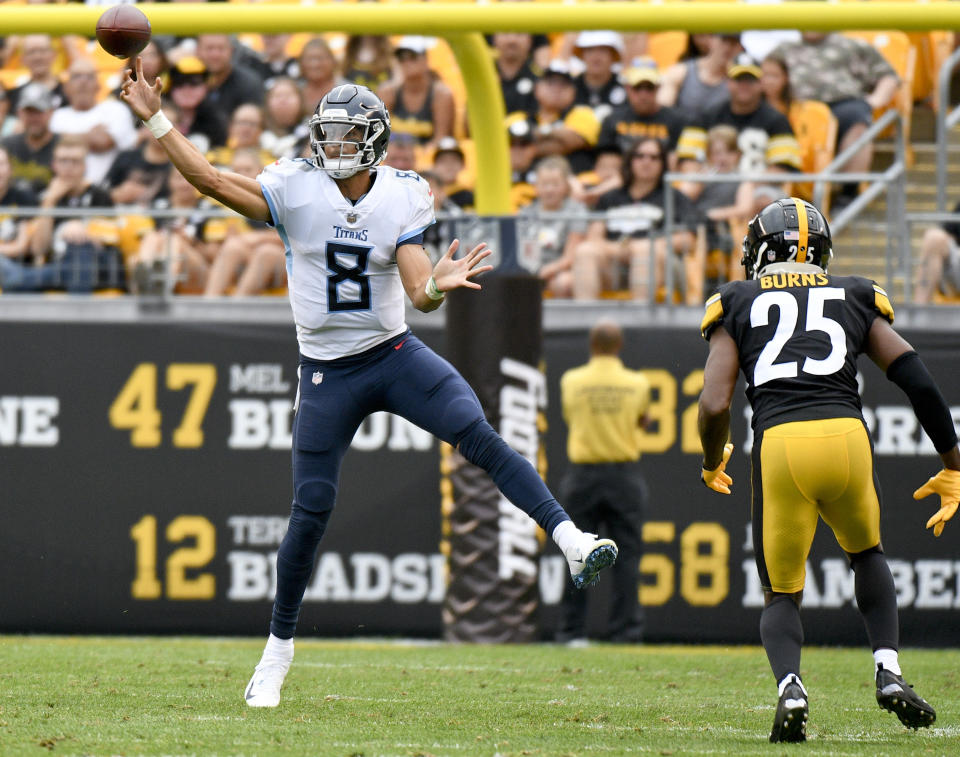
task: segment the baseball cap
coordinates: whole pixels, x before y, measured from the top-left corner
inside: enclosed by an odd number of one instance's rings
[[[46,87],[38,82],[33,82],[26,85],[20,93],[17,102],[18,108],[31,108],[37,110],[44,111],[52,109],[54,104],[52,92]]]
[[[648,83],[658,87],[662,79],[661,78],[655,62],[652,58],[634,58],[631,63],[630,66],[623,71],[622,77],[625,83],[631,87],[635,87],[643,83]]]
[[[401,50],[411,51],[418,55],[425,55],[430,46],[426,37],[410,35],[401,37],[394,47],[394,55],[398,54]]]
[[[761,67],[754,58],[745,53],[737,56],[732,62],[727,72],[728,77],[732,79],[742,76],[747,75],[760,79],[762,72]]]
[[[187,84],[200,83],[204,83],[207,70],[205,64],[198,58],[194,56],[187,56],[182,58],[171,68],[170,72],[171,86],[187,83]]]
[[[434,161],[441,153],[453,153],[459,155],[462,161],[464,158],[464,153],[456,138],[449,136],[440,139],[437,143],[436,149],[434,155]]]
[[[570,66],[566,61],[560,60],[552,60],[544,71],[541,78],[545,79],[549,77],[561,77],[572,83],[573,79],[573,73]]]
[[[579,55],[581,50],[586,48],[603,47],[609,47],[615,51],[617,60],[621,59],[624,51],[623,41],[621,35],[613,31],[584,31],[579,33],[575,41],[574,53]]]
[[[414,145],[418,142],[416,138],[412,133],[407,132],[392,131],[389,140],[389,144],[396,145]]]
[[[533,132],[530,122],[524,118],[511,121],[508,126],[508,137],[511,144],[517,145],[530,144],[533,140]]]

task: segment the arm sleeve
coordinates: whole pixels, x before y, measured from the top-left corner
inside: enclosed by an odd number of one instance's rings
[[[915,351],[908,351],[893,361],[887,370],[886,376],[905,392],[923,429],[931,439],[937,452],[942,454],[953,448],[957,443],[957,436],[950,409],[931,375],[923,362]]]

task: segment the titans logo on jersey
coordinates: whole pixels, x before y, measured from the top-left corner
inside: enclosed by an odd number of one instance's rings
[[[719,325],[735,340],[747,386],[746,393],[753,410],[754,431],[790,421],[843,417],[861,418],[861,404],[856,381],[856,360],[865,347],[866,336],[875,317],[880,316],[893,323],[894,312],[885,291],[870,280],[855,276],[833,276],[823,273],[775,273],[752,280],[728,283],[707,300],[701,331],[706,340]]]
[[[354,205],[342,195],[335,181],[308,161],[282,159],[264,169],[258,178],[273,218],[273,222],[285,246],[289,292],[301,353],[316,360],[330,360],[365,351],[406,331],[404,315],[404,293],[396,262],[396,249],[406,243],[420,243],[423,231],[435,221],[433,201],[427,182],[413,172],[405,172],[381,165],[369,192]]]

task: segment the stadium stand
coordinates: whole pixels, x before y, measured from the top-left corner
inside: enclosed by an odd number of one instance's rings
[[[869,42],[889,61],[903,81],[892,105],[901,116],[909,166],[915,165],[913,126],[917,121],[914,109],[940,108],[937,76],[954,46],[954,33],[946,31],[904,33],[892,30],[875,32],[851,31],[845,34]],[[466,86],[451,46],[441,38],[430,38],[426,53],[429,67],[453,94],[456,114],[452,131],[466,162],[454,186],[470,192],[481,167],[468,127]],[[808,101],[791,103],[788,116],[800,145],[803,172],[822,172],[836,155],[836,121],[823,103]],[[70,62],[84,57],[96,67],[100,101],[114,95],[126,64],[106,54],[93,39],[70,36],[54,40],[55,58],[52,68],[61,81]],[[619,77],[629,65],[637,45],[643,54],[653,60],[661,73],[695,49],[698,36],[679,30],[632,34],[623,61],[613,66]],[[539,73],[544,67],[544,52],[572,67],[570,72],[575,75],[579,61],[574,59],[576,31],[538,36],[530,61],[537,61],[532,70]],[[32,75],[23,58],[19,38],[9,36],[0,75],[0,83],[7,91],[19,86]],[[302,32],[285,35],[284,53],[294,61],[311,39],[320,38],[326,41],[341,67],[349,38],[343,33],[314,34]],[[146,226],[142,209],[115,220],[114,242],[127,254],[137,247]],[[695,246],[682,262],[683,278],[691,283],[703,278],[704,255]],[[253,60],[265,50],[261,34],[240,34],[236,39],[242,47],[240,60]],[[518,208],[533,198],[528,171],[535,166],[535,161],[516,174],[514,188]],[[428,170],[433,166],[433,144],[418,147],[415,152],[415,169]],[[174,59],[192,51],[191,40],[175,40]],[[802,197],[812,198],[813,185],[800,182],[792,190]],[[379,0],[385,3],[414,3],[421,8],[420,0]],[[697,300],[696,287],[683,296],[690,301]],[[224,225],[222,219],[211,221],[211,232]],[[394,47],[401,36],[383,37]],[[891,151],[889,138],[882,149]],[[829,195],[823,208],[829,212]],[[305,145],[301,136],[297,150]],[[250,0],[230,0],[241,4]],[[698,265],[700,276],[693,275]],[[734,275],[735,264],[728,275]]]

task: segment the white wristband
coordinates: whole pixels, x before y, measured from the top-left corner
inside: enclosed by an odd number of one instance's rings
[[[428,298],[434,301],[444,299],[445,293],[438,288],[434,277],[432,275],[428,281],[425,288],[425,292]]]
[[[147,120],[142,122],[151,132],[156,139],[159,139],[173,129],[173,125],[163,112],[160,110]]]

